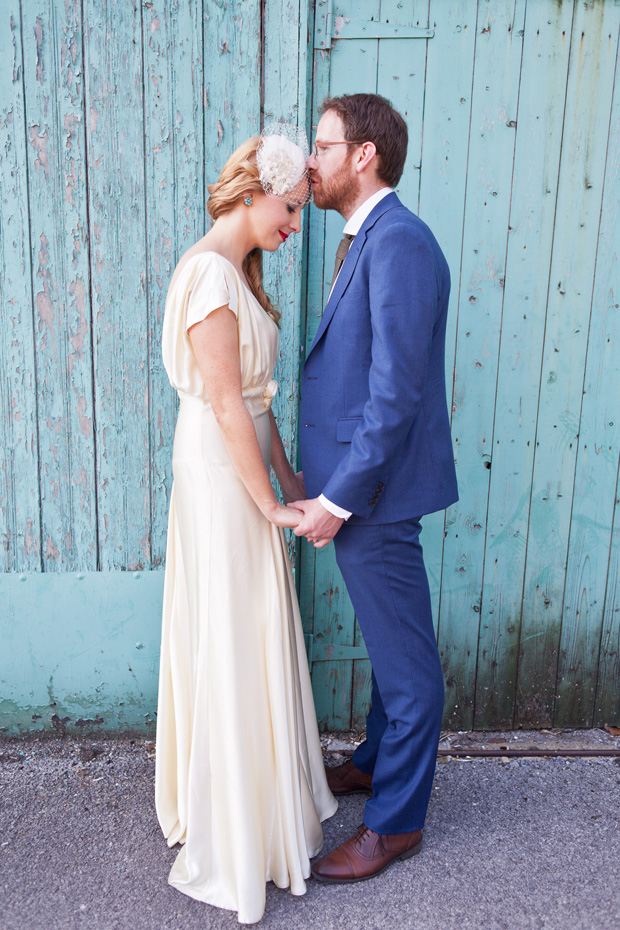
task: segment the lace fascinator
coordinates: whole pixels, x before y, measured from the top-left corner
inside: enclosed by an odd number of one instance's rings
[[[309,148],[305,131],[291,124],[283,122],[273,122],[265,126],[261,133],[256,155],[260,181],[264,191],[267,195],[278,198],[291,205],[304,205],[311,199],[311,189],[309,177],[305,162],[309,156]]]

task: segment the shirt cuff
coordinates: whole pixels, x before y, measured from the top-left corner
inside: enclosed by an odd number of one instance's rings
[[[318,500],[324,507],[326,509],[335,516],[342,519],[347,520],[351,517],[352,513],[338,506],[330,501],[322,494],[320,494]]]

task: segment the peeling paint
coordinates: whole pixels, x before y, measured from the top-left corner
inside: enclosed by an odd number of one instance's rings
[[[39,82],[43,84],[43,68],[42,55],[43,33],[42,20],[37,16],[34,31],[36,46],[36,77]]]
[[[46,130],[39,136],[39,125],[33,125],[30,129],[30,138],[31,144],[37,153],[34,164],[35,170],[38,171],[42,169],[45,175],[48,176],[49,165],[47,148],[48,142],[48,134]]]
[[[85,416],[84,413],[87,408],[87,402],[85,397],[80,397],[77,404],[77,409],[81,431],[86,438],[90,439],[92,435],[92,421],[91,417]]]

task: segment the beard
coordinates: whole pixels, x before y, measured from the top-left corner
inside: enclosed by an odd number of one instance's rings
[[[355,203],[358,198],[361,184],[359,174],[347,171],[353,154],[344,163],[343,169],[339,174],[327,179],[319,176],[319,186],[313,188],[313,199],[317,208],[325,210],[334,210],[343,215],[347,212],[349,207]]]

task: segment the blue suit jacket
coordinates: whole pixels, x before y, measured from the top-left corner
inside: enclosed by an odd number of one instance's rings
[[[390,523],[440,510],[456,501],[458,496],[445,389],[445,334],[450,282],[446,260],[430,229],[392,193],[383,198],[370,213],[350,247],[306,360],[303,373],[300,430],[301,463],[309,499],[323,493],[332,502],[352,512],[351,522]]]

